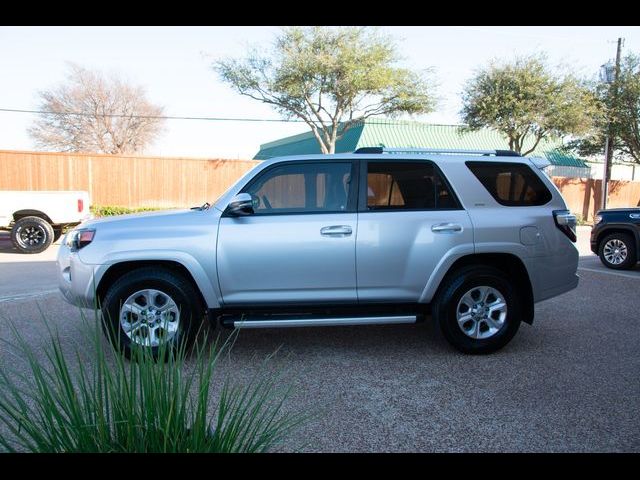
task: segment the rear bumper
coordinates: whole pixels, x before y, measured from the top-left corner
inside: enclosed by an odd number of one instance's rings
[[[579,276],[576,274],[574,274],[570,281],[564,284],[547,289],[541,290],[536,297],[535,300],[536,303],[565,293],[577,287],[579,283]]]
[[[532,286],[534,303],[542,301],[567,292],[577,287],[579,282],[577,271],[579,259],[579,253],[574,244],[567,241],[562,249],[558,254],[546,257],[533,257],[525,260],[525,264],[529,273]]]
[[[92,213],[88,213],[79,219],[71,222],[62,222],[54,224],[57,225],[69,227],[74,227],[80,225],[86,221],[94,219],[95,217]]]

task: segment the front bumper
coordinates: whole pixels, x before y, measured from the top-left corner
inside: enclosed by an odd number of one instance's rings
[[[82,262],[77,253],[71,250],[63,240],[58,251],[57,264],[58,285],[61,292],[67,301],[72,304],[82,308],[95,308],[96,303],[95,288],[96,290],[95,279],[96,269],[101,265],[89,265]]]
[[[600,230],[597,225],[593,225],[590,236],[590,248],[593,253],[597,255],[598,253],[598,245],[597,240]]]

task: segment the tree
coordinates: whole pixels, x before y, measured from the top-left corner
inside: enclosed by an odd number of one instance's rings
[[[593,92],[599,103],[600,111],[592,131],[586,136],[571,143],[571,147],[580,154],[587,156],[604,154],[607,133],[611,134],[609,140],[613,145],[613,158],[625,162],[640,163],[640,55],[629,54],[622,60],[618,77],[615,84],[597,83],[592,86]]]
[[[70,71],[66,82],[50,90],[40,92],[40,101],[39,110],[52,113],[42,113],[28,131],[38,148],[77,152],[98,152],[112,154],[127,154],[140,152],[156,138],[161,131],[164,120],[158,117],[162,115],[164,109],[149,102],[142,87],[131,85],[116,77],[107,78],[99,72],[93,72],[75,65],[70,65]]]
[[[469,129],[474,130],[489,127],[499,131],[507,138],[510,149],[523,155],[527,155],[534,151],[542,139],[552,136],[578,135],[590,130],[592,123],[592,118],[596,111],[596,104],[589,90],[577,79],[568,73],[563,75],[553,73],[542,56],[519,57],[511,63],[497,64],[493,62],[486,68],[479,70],[473,78],[468,81],[463,92],[463,107],[461,114]],[[531,148],[524,148],[525,143],[529,139],[534,139]]]
[[[407,69],[394,66],[399,59],[395,46],[389,38],[365,27],[331,28],[327,27],[293,28],[285,28],[276,39],[273,50],[265,54],[253,48],[245,59],[218,59],[213,66],[223,81],[231,85],[238,93],[271,105],[286,119],[298,117],[309,125],[323,153],[334,153],[336,143],[354,124],[374,115],[396,116],[402,113],[416,114],[432,112],[435,101],[425,77]]]

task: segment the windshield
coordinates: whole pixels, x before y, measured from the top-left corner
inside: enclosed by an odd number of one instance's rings
[[[230,199],[226,198],[231,191],[235,191],[240,185],[244,185],[248,180],[254,176],[256,170],[263,168],[264,164],[263,162],[257,164],[242,176],[233,184],[229,187],[220,195],[212,203],[212,205],[219,210],[224,210],[228,203]]]

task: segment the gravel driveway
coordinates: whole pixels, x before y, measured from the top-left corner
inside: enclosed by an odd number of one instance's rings
[[[506,348],[490,356],[465,356],[451,349],[431,323],[412,325],[249,330],[241,331],[229,360],[225,360],[220,368],[238,378],[247,378],[264,356],[280,348],[272,363],[284,367],[297,388],[288,408],[320,409],[323,414],[287,440],[281,449],[285,451],[341,452],[388,451],[419,452],[487,452],[522,451],[549,452],[640,451],[640,332],[637,313],[640,309],[640,268],[622,276],[597,266],[597,259],[586,251],[581,263],[579,288],[537,305],[534,326],[524,325]],[[22,332],[36,350],[45,342],[38,304],[61,332],[64,343],[70,346],[78,338],[76,332],[79,310],[65,303],[53,285],[41,285],[26,298],[14,287],[8,288],[8,272],[20,276],[19,264],[6,260],[13,254],[0,255],[0,277],[7,294],[0,293],[0,336],[7,336],[7,317],[19,325]],[[51,258],[36,258],[29,261],[41,262],[54,272]],[[0,363],[9,359],[0,348]],[[39,272],[49,271],[40,264]]]

